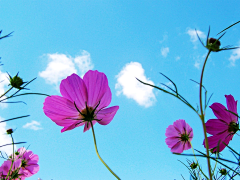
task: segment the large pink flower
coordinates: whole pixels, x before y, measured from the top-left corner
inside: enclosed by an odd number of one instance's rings
[[[193,131],[191,127],[184,121],[186,120],[179,119],[174,122],[173,125],[169,125],[167,129],[165,134],[167,138],[166,137],[165,141],[169,148],[171,148],[171,152],[177,153],[181,153],[185,150],[187,150],[191,148],[190,140],[191,141],[193,137]]]
[[[82,79],[77,75],[73,74],[62,81],[60,85],[60,91],[63,97],[55,95],[47,97],[45,100],[43,109],[45,114],[53,121],[58,125],[64,127],[61,132],[74,129],[76,127],[84,125],[84,132],[91,128],[91,122],[93,126],[97,122],[102,125],[106,125],[110,123],[120,106],[114,106],[109,108],[105,108],[111,103],[111,93],[106,75],[103,73],[96,71],[89,70]]]
[[[237,101],[235,101],[233,96],[231,95],[225,95],[227,103],[228,110],[232,112],[234,112],[232,113],[231,113],[227,111],[226,112],[226,107],[219,103],[213,103],[210,107],[213,111],[214,115],[218,118],[216,119],[209,119],[206,123],[206,127],[207,133],[211,134],[213,136],[208,137],[209,149],[212,149],[213,152],[217,152],[216,151],[220,152],[226,147],[224,143],[228,145],[234,134],[238,131],[239,127],[238,122],[238,118],[237,116],[233,114],[234,113],[237,114]],[[203,143],[205,147],[205,139]]]

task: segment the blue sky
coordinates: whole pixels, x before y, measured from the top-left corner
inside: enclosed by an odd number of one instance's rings
[[[193,128],[194,136],[192,143],[195,149],[205,151],[202,145],[203,137],[200,121],[194,112],[178,100],[154,89],[142,85],[136,81],[135,77],[158,86],[162,83],[169,84],[169,81],[158,73],[163,73],[173,80],[178,86],[179,92],[195,106],[198,102],[198,86],[188,79],[199,81],[202,64],[207,52],[198,41],[194,29],[196,28],[200,36],[205,41],[209,25],[211,26],[211,36],[215,37],[218,32],[235,22],[239,21],[239,12],[240,2],[236,0],[230,2],[224,1],[158,1],[117,1],[111,0],[67,1],[57,0],[45,1],[6,1],[0,0],[0,23],[4,34],[14,31],[13,36],[0,41],[0,54],[1,60],[4,65],[0,67],[0,77],[3,81],[0,85],[0,93],[7,89],[6,71],[14,76],[19,70],[19,74],[26,82],[37,76],[37,79],[29,85],[30,92],[38,92],[53,95],[60,95],[59,86],[60,81],[75,72],[81,76],[89,69],[97,70],[106,74],[112,91],[112,99],[111,106],[119,105],[119,109],[112,122],[108,126],[95,125],[95,129],[99,153],[113,171],[123,179],[130,180],[181,179],[181,173],[185,178],[189,177],[188,171],[178,160],[185,162],[187,157],[172,155],[165,142],[165,129],[176,120],[183,119]],[[96,180],[115,179],[102,164],[95,153],[92,134],[89,130],[84,134],[82,126],[71,131],[60,133],[61,128],[51,121],[42,111],[45,96],[28,96],[14,100],[23,100],[28,104],[8,104],[1,105],[1,118],[6,119],[22,115],[31,115],[30,117],[1,124],[1,145],[10,141],[4,134],[6,128],[17,128],[14,135],[16,141],[26,141],[30,150],[39,155],[40,172],[28,179],[33,180],[40,178],[44,180]],[[205,70],[204,84],[210,94],[214,93],[209,105],[215,102],[226,104],[224,94],[232,94],[236,100],[240,99],[239,89],[240,49],[216,53],[212,53]],[[240,46],[240,23],[227,31],[221,42],[223,46],[228,45]],[[237,134],[229,144],[236,149],[240,151],[239,138]],[[212,112],[208,107],[206,119],[215,118]],[[223,153],[227,159],[232,157],[227,151]],[[206,160],[201,160],[204,169]],[[1,149],[9,152],[11,148]]]

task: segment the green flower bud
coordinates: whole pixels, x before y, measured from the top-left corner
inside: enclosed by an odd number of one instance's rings
[[[8,73],[10,80],[9,78],[10,84],[8,84],[15,88],[20,89],[25,89],[21,87],[25,82],[23,82],[22,78],[18,77],[18,73],[12,78]]]
[[[226,174],[227,176],[227,170],[224,168],[219,170],[220,174],[225,176]]]
[[[210,38],[207,40],[207,44],[206,47],[210,50],[216,52],[218,52],[220,49],[220,45],[221,45],[220,41],[214,38]]]
[[[191,169],[196,169],[198,165],[198,164],[194,162],[190,164]]]

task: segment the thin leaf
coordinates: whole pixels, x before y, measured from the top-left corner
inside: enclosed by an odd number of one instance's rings
[[[237,22],[229,26],[217,34],[218,35],[226,30],[239,23],[240,21]]]
[[[28,117],[31,115],[24,115],[26,116],[21,116],[9,119],[1,121],[0,122],[0,123],[9,121],[21,118]]]

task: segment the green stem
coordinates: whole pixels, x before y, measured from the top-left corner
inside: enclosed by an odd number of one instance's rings
[[[92,131],[93,135],[95,148],[97,155],[100,160],[111,173],[119,180],[121,180],[109,167],[103,160],[100,156],[98,152],[96,141],[94,130],[93,125],[91,120],[90,122],[92,127]]]
[[[205,175],[200,167],[197,159],[195,155],[195,153],[191,142],[189,140],[193,153],[193,154],[195,158],[197,164],[200,171],[206,178],[207,179],[208,179],[206,175]],[[199,175],[200,179],[202,179],[201,176],[200,172]]]
[[[5,179],[7,180],[7,179],[11,172],[14,161],[14,140],[12,134],[11,135],[11,136],[13,148],[12,161],[11,166],[7,175]],[[10,176],[10,180],[12,179]]]
[[[199,115],[202,122],[203,129],[204,133],[205,141],[205,145],[207,157],[208,170],[209,174],[210,180],[212,180],[211,166],[210,162],[209,153],[209,146],[207,136],[205,121],[204,118],[205,120],[205,114],[203,113],[202,100],[202,90],[203,76],[206,63],[209,56],[211,52],[211,51],[210,49],[205,59],[202,70],[201,74],[200,83],[199,97],[200,101],[200,106],[201,114]]]
[[[0,98],[1,98],[9,92],[13,87],[12,87],[8,89],[5,93],[0,96]]]

